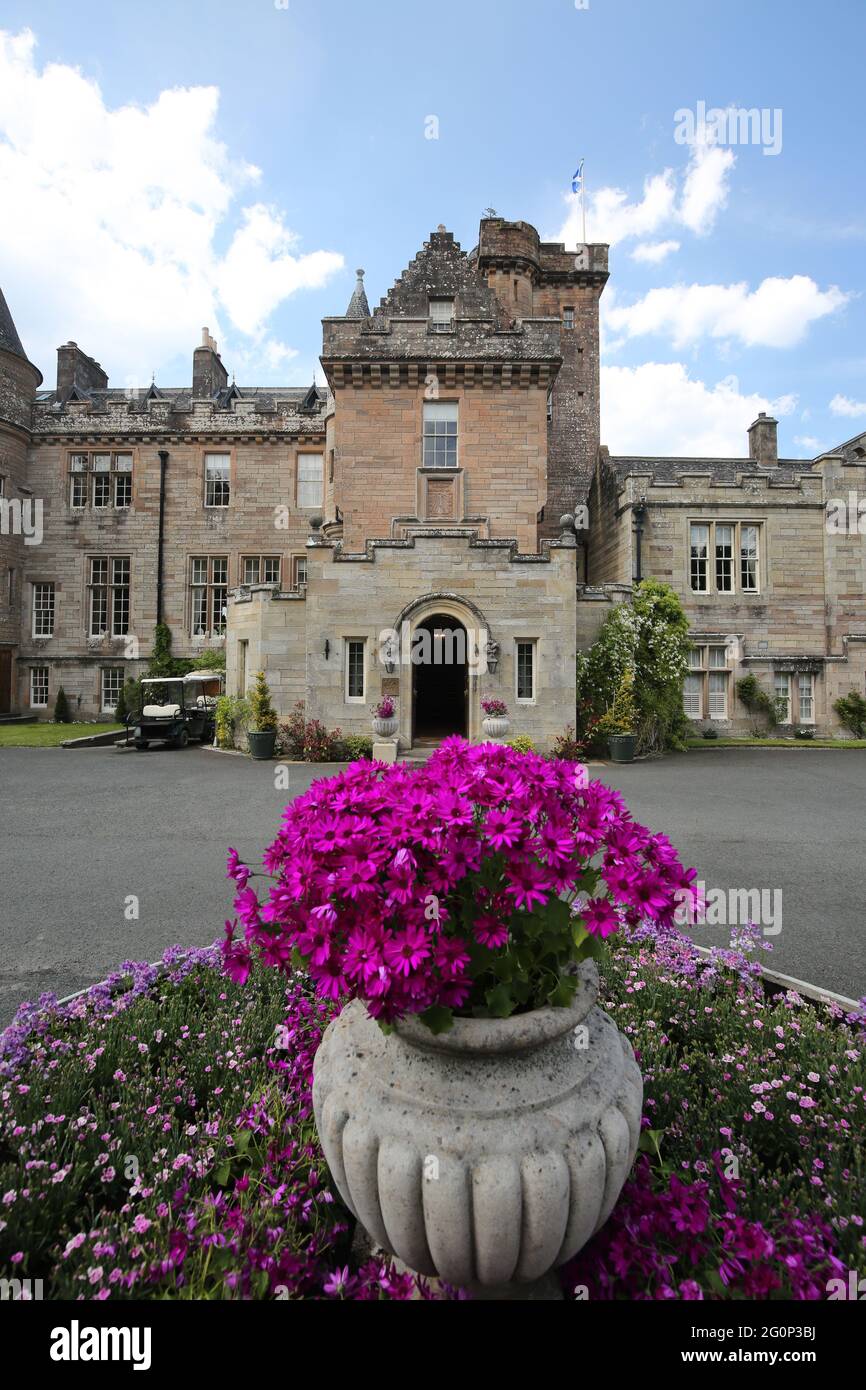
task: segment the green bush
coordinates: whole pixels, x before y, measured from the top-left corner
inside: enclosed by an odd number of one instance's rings
[[[531,738],[526,735],[518,735],[505,741],[506,745],[512,747],[517,751],[523,753],[531,753],[535,751],[535,747]]]
[[[342,742],[339,751],[339,761],[371,760],[373,752],[373,741],[372,736],[347,734],[342,736]]]
[[[278,723],[277,714],[271,702],[270,691],[263,670],[257,673],[254,686],[248,697],[250,710],[251,732],[276,732]]]
[[[815,737],[815,730],[811,728],[799,727],[795,731],[795,738],[801,741],[812,741]]]
[[[225,672],[225,648],[205,650],[193,658],[177,658],[172,655],[172,632],[166,623],[159,623],[155,628],[150,662],[147,674],[149,678],[184,676],[195,670],[212,670],[216,672]]]
[[[569,725],[564,732],[555,738],[552,750],[553,758],[566,761],[580,761],[584,755],[586,745],[576,737],[574,726]]]
[[[719,731],[715,726],[709,725],[702,730],[702,737],[706,740],[712,741],[718,739],[719,735]]]
[[[785,714],[785,702],[782,698],[771,695],[761,686],[754,674],[750,673],[737,681],[735,687],[737,696],[748,711],[752,719],[752,736],[760,736],[761,731],[759,720],[766,719],[769,728],[776,728]]]
[[[350,761],[360,757],[372,756],[372,737],[360,735],[344,735],[340,729],[330,731],[317,719],[305,719],[305,703],[299,700],[294,707],[287,721],[279,726],[279,745],[282,755],[298,760],[312,763]]]
[[[596,736],[607,738],[635,733],[639,721],[634,690],[634,673],[629,667],[623,671],[613,703],[599,721],[595,730]]]
[[[58,690],[54,708],[54,722],[60,724],[67,724],[71,722],[71,715],[68,700],[63,686],[61,685]]]
[[[688,724],[683,705],[683,686],[688,667],[688,653],[692,645],[688,635],[688,620],[677,595],[669,585],[647,579],[634,588],[633,603],[620,605],[608,615],[592,648],[577,657],[577,736],[599,746],[604,736],[599,723],[614,704],[625,670],[633,671],[638,753],[660,751],[667,747],[683,747]]]
[[[217,701],[215,711],[215,733],[217,746],[222,749],[233,749],[236,745],[238,732],[246,729],[251,720],[251,709],[247,698],[223,695]]]
[[[858,691],[852,691],[846,696],[841,698],[835,702],[833,707],[842,724],[858,739],[866,737],[866,700]]]

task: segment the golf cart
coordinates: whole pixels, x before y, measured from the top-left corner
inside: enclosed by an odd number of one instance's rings
[[[161,741],[183,749],[191,738],[205,744],[213,741],[215,729],[215,709],[222,687],[222,673],[211,671],[196,671],[182,677],[162,678],[149,678],[142,680],[142,707],[140,715],[130,720],[135,747],[141,751],[146,750],[152,742]]]

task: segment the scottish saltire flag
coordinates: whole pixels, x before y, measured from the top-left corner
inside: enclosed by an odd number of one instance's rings
[[[583,181],[583,170],[585,161],[581,160],[572,180],[572,189],[575,194],[579,193],[582,189]]]

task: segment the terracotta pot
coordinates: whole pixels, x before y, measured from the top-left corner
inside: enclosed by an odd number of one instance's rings
[[[416,1018],[408,1018],[386,1037],[359,1000],[352,1002],[328,1028],[315,1058],[313,1100],[318,1131],[330,1169],[345,1202],[379,1246],[425,1276],[437,1275],[457,1285],[490,1287],[533,1281],[573,1257],[609,1217],[635,1157],[639,1136],[643,1088],[631,1045],[597,1004],[598,978],[595,963],[582,963],[575,1003],[568,1009],[547,1008],[505,1020],[462,1019],[447,1033],[435,1036]]]

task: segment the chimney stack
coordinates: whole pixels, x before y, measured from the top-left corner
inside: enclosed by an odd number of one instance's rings
[[[774,467],[778,462],[777,421],[764,412],[760,412],[758,418],[750,427],[748,432],[749,444],[749,457],[763,467]]]
[[[57,349],[57,396],[65,402],[75,388],[87,393],[93,390],[105,390],[108,386],[108,377],[101,365],[82,351],[75,342],[71,340]]]
[[[226,389],[228,382],[228,374],[219,355],[217,345],[208,328],[204,327],[202,331],[202,344],[195,349],[193,359],[193,375],[192,394],[195,399],[212,399],[221,390]]]

